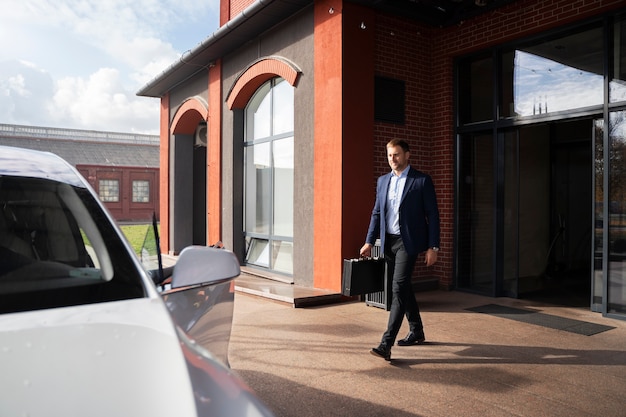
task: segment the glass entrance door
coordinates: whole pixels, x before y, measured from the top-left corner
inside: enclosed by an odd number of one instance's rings
[[[503,150],[503,212],[502,225],[503,235],[502,290],[501,295],[516,297],[529,292],[535,291],[543,285],[550,245],[550,177],[551,173],[550,160],[550,130],[547,124],[506,131],[498,136]]]
[[[496,211],[495,196],[495,148],[492,134],[468,134],[460,138],[458,151],[459,161],[458,178],[457,223],[457,286],[464,289],[495,296],[496,292],[494,284],[495,268],[495,251],[497,247],[494,240],[495,232],[495,224],[494,220]]]
[[[459,245],[458,282],[459,287],[489,295],[515,297],[541,297],[547,301],[564,304],[589,306],[592,250],[592,147],[593,123],[590,118],[573,121],[561,121],[501,130],[497,135],[467,135],[460,140],[458,230]]]
[[[626,313],[626,111],[610,112],[608,131],[604,131],[604,124],[600,121],[596,122],[596,156],[595,161],[596,183],[596,212],[594,250],[596,260],[594,272],[593,306],[597,308],[601,303],[602,313],[623,318]],[[608,251],[602,249],[608,247]]]

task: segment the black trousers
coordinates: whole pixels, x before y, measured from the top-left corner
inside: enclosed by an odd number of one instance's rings
[[[420,334],[423,330],[423,326],[418,306],[412,286],[411,279],[412,273],[417,259],[417,255],[411,256],[407,254],[401,237],[394,235],[387,235],[385,245],[385,258],[387,266],[387,276],[392,278],[392,296],[388,324],[387,329],[383,335],[381,343],[391,348],[394,344],[402,324],[403,317],[406,315],[409,325],[410,331]]]

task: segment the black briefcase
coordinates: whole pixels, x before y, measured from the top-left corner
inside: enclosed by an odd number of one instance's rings
[[[352,296],[361,295],[383,291],[384,285],[384,281],[385,263],[384,258],[362,258],[358,259],[344,259],[342,282],[342,294],[346,296]]]

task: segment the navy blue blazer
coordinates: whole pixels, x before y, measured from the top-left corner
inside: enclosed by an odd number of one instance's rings
[[[399,222],[402,239],[406,250],[409,255],[416,255],[427,250],[429,247],[440,247],[440,220],[434,185],[430,176],[410,167],[404,188],[399,210]],[[375,204],[372,213],[366,239],[366,243],[374,244],[377,238],[381,238],[381,249],[384,250],[386,231],[386,215],[388,189],[392,174],[391,172],[378,178]]]

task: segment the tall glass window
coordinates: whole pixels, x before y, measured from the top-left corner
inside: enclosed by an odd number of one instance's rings
[[[494,258],[494,203],[494,142],[491,134],[477,134],[475,135],[465,135],[460,139],[459,154],[459,183],[458,192],[459,204],[458,213],[459,219],[458,242],[458,287],[476,290],[488,294],[493,294]]]
[[[464,87],[465,93],[459,97],[459,112],[462,123],[471,123],[475,122],[488,121],[493,119],[493,80],[494,74],[492,56],[475,58],[464,61],[459,66],[459,81]]]
[[[281,78],[276,78],[267,82],[259,88],[248,104],[245,114],[245,142],[244,146],[245,174],[244,230],[246,241],[246,263],[287,274],[293,274],[293,246],[294,146],[294,88]]]
[[[594,217],[593,262],[592,293],[591,306],[593,311],[602,311],[603,291],[603,263],[604,241],[604,199],[605,195],[604,186],[605,159],[604,144],[604,119],[598,119],[594,121],[594,132],[593,139],[594,147],[593,151],[594,167]]]
[[[524,202],[518,180],[521,169],[520,146],[518,132],[514,130],[504,132],[501,138],[502,142],[504,166],[504,184],[503,237],[503,263],[502,272],[503,276],[502,289],[503,294],[513,297],[518,297],[518,272],[520,265],[518,258],[521,236],[524,230],[520,225],[520,203]]]
[[[607,313],[626,313],[626,111],[612,112],[609,121],[609,139],[610,147],[609,162],[610,166],[609,183],[609,249],[610,253],[609,262]]]
[[[514,49],[503,53],[502,64],[503,82],[500,117],[515,117],[534,116],[600,105],[603,103],[603,28],[598,27],[570,35]]]
[[[622,102],[626,101],[626,16],[622,15],[621,18],[616,19],[613,29],[613,49],[611,52],[611,76],[609,96],[611,103]]]

